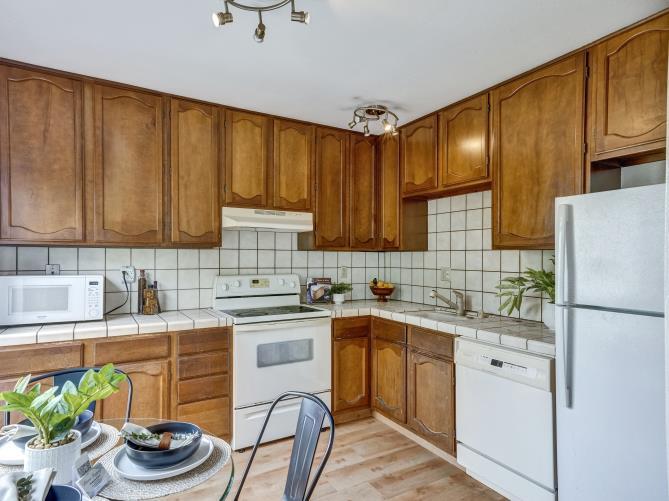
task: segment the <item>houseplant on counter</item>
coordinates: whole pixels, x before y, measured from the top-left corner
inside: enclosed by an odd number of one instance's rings
[[[62,484],[71,482],[73,464],[80,454],[81,444],[81,434],[73,428],[79,415],[89,408],[91,403],[108,397],[119,390],[119,384],[126,379],[125,374],[116,373],[113,364],[107,364],[99,370],[88,370],[82,377],[77,385],[70,381],[65,382],[59,392],[59,387],[55,386],[41,393],[41,385],[37,383],[28,388],[31,377],[30,373],[18,380],[13,391],[0,392],[0,401],[4,401],[4,405],[0,407],[0,411],[21,413],[31,421],[37,432],[37,436],[27,442],[25,448],[24,470],[28,472],[50,467],[56,470],[55,483]]]
[[[499,311],[505,311],[508,316],[515,310],[520,311],[524,294],[528,291],[540,292],[548,296],[549,301],[543,305],[542,319],[545,325],[550,329],[554,329],[555,325],[555,311],[554,307],[555,295],[555,275],[553,271],[539,270],[528,268],[519,277],[507,277],[501,280],[499,285],[495,286],[499,290],[498,295],[504,299],[499,307]],[[550,261],[554,262],[553,257]]]
[[[333,298],[333,302],[336,304],[343,304],[345,300],[345,294],[352,290],[352,285],[348,283],[340,282],[342,283],[335,283],[329,288]]]

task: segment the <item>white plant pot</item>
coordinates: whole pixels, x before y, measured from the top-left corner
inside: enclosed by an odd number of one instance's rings
[[[336,304],[343,304],[345,301],[345,294],[333,294],[333,302]]]
[[[544,303],[543,306],[542,318],[543,322],[549,329],[554,330],[555,328],[555,305],[552,303]]]
[[[69,484],[72,479],[72,470],[74,463],[81,453],[81,433],[75,430],[71,430],[76,436],[75,440],[65,445],[47,449],[34,449],[25,444],[24,472],[30,472],[49,467],[54,468],[56,474],[53,484]]]

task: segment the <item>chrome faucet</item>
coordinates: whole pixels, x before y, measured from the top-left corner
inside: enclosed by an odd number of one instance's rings
[[[456,316],[465,316],[465,296],[463,292],[458,291],[454,290],[452,291],[456,296],[456,302],[454,302],[444,296],[433,289],[429,295],[431,298],[435,298],[445,303],[450,307],[456,310]]]

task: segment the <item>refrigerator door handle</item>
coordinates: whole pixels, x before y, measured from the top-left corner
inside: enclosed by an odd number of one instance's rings
[[[558,280],[556,286],[556,303],[559,305],[567,304],[566,299],[565,285],[567,253],[568,249],[567,242],[567,231],[571,206],[567,204],[559,204],[557,207],[558,225],[557,242],[557,253],[556,272]]]
[[[569,316],[569,307],[562,307],[560,310],[560,325],[557,326],[562,335],[562,358],[563,380],[562,384],[563,388],[565,407],[570,409],[572,406],[572,387],[573,385],[571,371],[570,341]]]

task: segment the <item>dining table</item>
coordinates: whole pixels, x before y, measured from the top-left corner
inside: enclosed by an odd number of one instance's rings
[[[230,453],[225,464],[200,483],[180,491],[165,495],[161,493],[156,498],[141,498],[144,499],[159,499],[163,501],[194,501],[215,501],[228,499],[234,480],[234,461],[229,446],[225,443],[227,451]],[[131,418],[130,422],[146,428],[150,426],[164,423],[173,422],[173,420],[146,418]],[[173,481],[182,478],[187,479],[196,473],[200,476],[206,477],[210,472],[202,471],[207,464],[207,462],[189,472],[164,480]],[[137,499],[131,492],[127,497],[106,497],[104,489],[94,500],[133,501]],[[103,419],[98,422],[111,426],[119,431],[127,421],[125,419]],[[162,480],[142,481],[144,491],[150,490],[152,485],[158,485]],[[123,445],[125,441],[119,435],[118,440],[112,449]],[[204,429],[200,428],[204,436],[216,437]],[[92,462],[96,462],[106,457],[103,456]],[[217,439],[220,443],[224,443],[222,439]],[[216,467],[220,467],[220,462]]]

